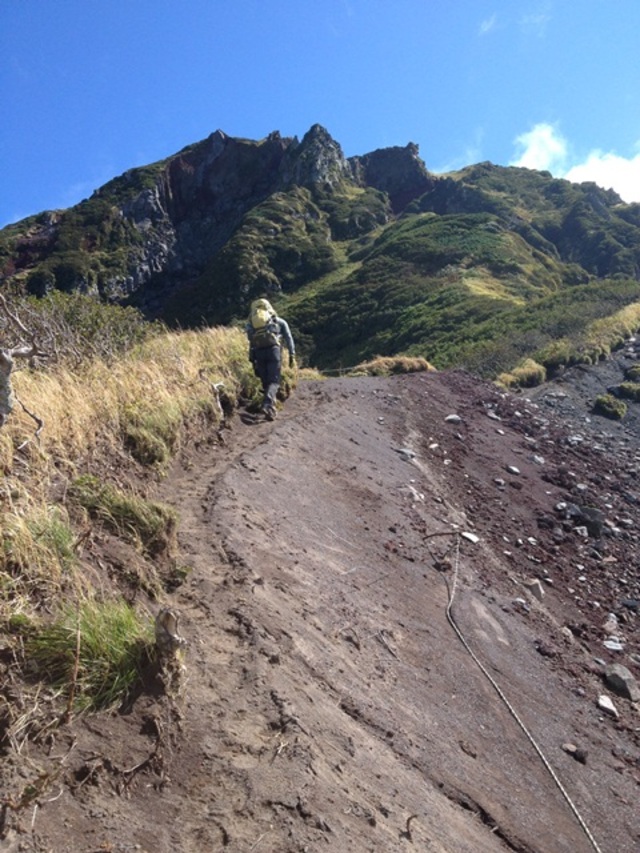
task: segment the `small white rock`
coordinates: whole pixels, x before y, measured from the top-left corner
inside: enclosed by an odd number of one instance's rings
[[[532,595],[538,600],[542,600],[545,594],[543,587],[539,579],[535,578],[533,579],[529,579],[524,582],[525,586]]]
[[[598,697],[598,707],[605,712],[611,716],[617,719],[619,718],[619,714],[612,701],[607,695],[604,694]]]

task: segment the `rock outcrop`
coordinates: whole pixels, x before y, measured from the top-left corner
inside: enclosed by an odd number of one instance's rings
[[[197,280],[242,224],[247,215],[278,193],[286,194],[302,188],[308,191],[308,208],[302,215],[308,218],[329,217],[337,201],[353,197],[353,192],[371,187],[387,194],[396,213],[435,183],[418,156],[417,145],[382,150],[346,160],[341,147],[321,125],[314,124],[302,139],[281,136],[276,130],[260,141],[229,137],[219,129],[204,140],[186,148],[162,162],[129,171],[95,191],[91,197],[68,211],[45,213],[17,225],[17,235],[10,243],[10,258],[2,258],[5,277],[25,284],[29,292],[41,296],[50,289],[80,290],[118,301],[131,300],[150,315],[161,315],[167,300],[184,286]],[[376,197],[373,211],[362,210],[362,204],[352,218],[360,230],[374,227],[381,221],[380,204]],[[337,225],[337,240],[343,236]],[[326,230],[331,240],[330,222]]]

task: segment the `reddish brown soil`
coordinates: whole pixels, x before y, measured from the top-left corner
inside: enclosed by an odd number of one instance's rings
[[[502,851],[631,853],[640,849],[640,712],[631,702],[612,693],[602,681],[603,663],[619,661],[640,677],[640,651],[637,612],[640,515],[636,437],[629,427],[585,415],[580,397],[550,397],[565,384],[538,390],[538,402],[500,392],[460,372],[335,380],[301,385],[272,424],[236,415],[223,445],[206,444],[184,456],[157,495],[181,510],[181,558],[193,568],[187,581],[163,602],[176,608],[188,646],[169,696],[157,684],[149,685],[125,712],[72,721],[44,751],[27,746],[25,756],[4,756],[15,770],[11,783],[57,761],[59,779],[30,809],[4,811],[4,850],[105,851],[270,853],[444,851],[476,853]],[[604,536],[583,538],[555,508],[562,500],[600,508],[611,525]],[[618,615],[624,651],[607,651],[603,625],[610,611]],[[597,708],[598,696],[608,694],[621,715],[617,720]],[[524,583],[543,578],[544,598],[538,602]],[[584,751],[584,764],[562,748],[569,742]],[[468,649],[446,616],[453,597],[452,614]]]

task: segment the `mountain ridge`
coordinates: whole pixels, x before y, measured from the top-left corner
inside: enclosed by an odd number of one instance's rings
[[[300,139],[275,132],[258,141],[229,137],[220,130],[160,162],[124,172],[68,211],[43,213],[0,231],[0,268],[5,288],[42,297],[53,290],[75,291],[138,307],[147,317],[186,327],[231,323],[244,316],[250,299],[265,294],[287,313],[307,361],[329,368],[379,355],[418,354],[440,367],[461,366],[494,377],[530,356],[548,370],[582,355],[592,360],[606,353],[640,325],[640,307],[620,334],[618,312],[640,303],[640,204],[624,204],[616,193],[591,183],[573,184],[544,172],[483,162],[440,177],[429,172],[414,142],[348,158],[326,129],[316,124]],[[612,329],[604,341],[593,341],[593,321],[610,316]],[[573,319],[565,335],[558,315]],[[536,315],[537,335],[528,326],[528,315]]]

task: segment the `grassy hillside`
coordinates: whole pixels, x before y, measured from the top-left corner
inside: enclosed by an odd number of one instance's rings
[[[318,280],[279,303],[297,331],[310,361],[325,369],[352,364],[377,355],[407,354],[424,356],[438,368],[462,366],[491,379],[531,356],[550,369],[575,360],[595,360],[621,342],[618,312],[629,306],[623,333],[629,335],[637,328],[633,306],[640,301],[640,282],[620,276],[613,279],[599,279],[576,273],[574,266],[563,262],[557,253],[542,252],[519,234],[507,229],[498,217],[490,213],[438,214],[412,214],[387,227],[369,249],[349,255],[353,267],[342,267],[346,274]],[[611,335],[593,331],[593,321],[610,317]]]

